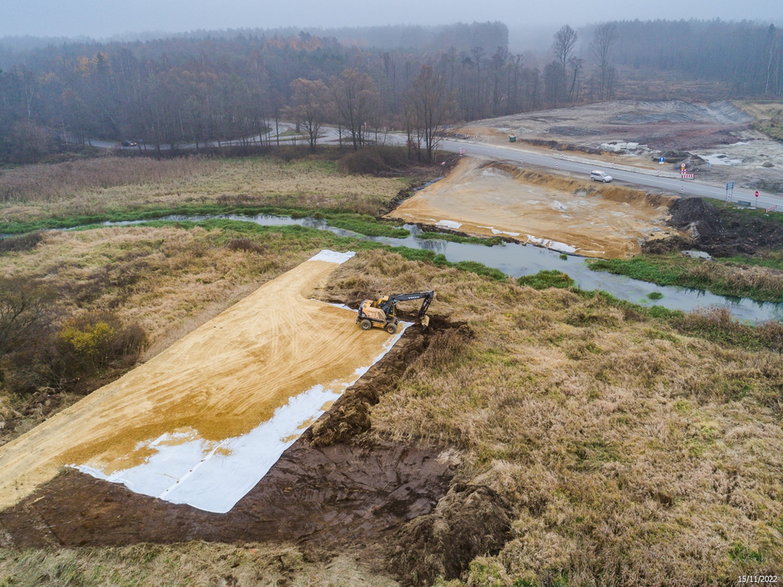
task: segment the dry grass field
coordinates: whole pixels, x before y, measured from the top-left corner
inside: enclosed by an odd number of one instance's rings
[[[318,585],[338,585],[348,587],[362,587],[370,584],[380,587],[397,585],[390,577],[371,571],[349,554],[316,559],[295,545],[268,545],[252,543],[242,545],[216,544],[200,542],[175,545],[141,544],[127,547],[63,549],[56,551],[39,550],[18,552],[0,549],[0,581],[6,581],[13,571],[13,581],[2,585],[184,585],[288,585],[295,587]]]
[[[108,158],[103,158],[47,165],[31,165],[0,172],[0,221],[28,221],[52,217],[84,216],[130,209],[155,209],[187,204],[226,203],[284,206],[346,208],[357,212],[374,214],[402,189],[408,186],[408,180],[344,174],[338,171],[334,162],[317,159],[286,160],[267,157],[236,159],[182,158],[158,161],[144,158]]]
[[[438,290],[431,314],[452,323],[465,323],[470,334],[445,333],[409,366],[405,376],[372,408],[369,438],[397,441],[431,442],[452,447],[463,462],[455,481],[488,486],[498,492],[514,509],[513,537],[496,556],[475,558],[463,578],[466,584],[667,585],[696,585],[733,580],[739,574],[760,574],[783,567],[783,500],[779,480],[783,474],[783,431],[781,423],[783,369],[777,352],[721,345],[675,330],[666,323],[605,299],[557,289],[538,291],[508,281],[496,282],[456,269],[443,269],[379,251],[365,251],[338,269],[319,296],[351,302],[376,292]],[[94,275],[135,275],[128,286],[111,286],[111,279],[94,288],[89,307],[110,307],[124,319],[140,321],[158,347],[212,315],[244,292],[306,258],[320,243],[317,238],[264,231],[236,250],[226,247],[236,235],[217,230],[137,227],[48,234],[35,250],[5,255],[5,270],[55,280],[64,292],[81,291]],[[293,584],[306,584],[334,566],[317,571],[293,549],[282,555],[267,553],[278,547],[263,546],[251,557],[242,546],[193,544],[57,551],[7,551],[0,555],[0,578],[37,576],[40,583],[61,583],[63,576],[94,585],[102,572],[127,585],[139,577],[176,577],[173,582],[219,582],[248,585],[279,576],[273,560],[298,560],[286,572]],[[370,580],[368,572],[340,558],[336,582]],[[226,571],[225,559],[237,562]],[[132,564],[119,559],[137,557]]]

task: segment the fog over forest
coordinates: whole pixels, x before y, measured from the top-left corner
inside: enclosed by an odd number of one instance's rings
[[[162,146],[194,145],[197,150],[208,144],[264,136],[283,119],[307,130],[313,150],[321,124],[333,124],[346,132],[356,150],[368,141],[367,133],[387,128],[407,132],[417,157],[431,158],[434,130],[446,124],[610,99],[651,99],[651,89],[673,96],[685,99],[780,98],[783,94],[783,17],[780,0],[758,0],[748,4],[697,0],[685,5],[665,0],[640,6],[615,0],[588,2],[569,0],[534,6],[512,1],[413,3],[407,0],[388,5],[347,0],[268,5],[247,0],[227,0],[219,4],[195,0],[86,3],[14,0],[0,23],[0,161],[33,162],[93,140],[122,140],[161,152]]]
[[[6,0],[0,25],[0,36],[84,36],[101,39],[120,34],[152,31],[168,33],[202,29],[304,27],[343,27],[400,24],[417,24],[426,25],[478,21],[500,21],[512,28],[547,25],[554,30],[566,19],[574,26],[611,20],[700,19],[783,21],[783,4],[778,0],[755,0],[751,2],[731,2],[727,0],[695,0],[685,3],[674,0],[661,0],[639,3],[622,0],[558,0],[554,2],[538,2],[511,0],[486,0],[482,2],[463,0],[420,2],[405,0],[394,2],[369,2],[361,0],[274,2],[251,0],[225,0],[221,2],[206,0],[137,0],[133,2],[73,0],[66,2],[50,0]]]

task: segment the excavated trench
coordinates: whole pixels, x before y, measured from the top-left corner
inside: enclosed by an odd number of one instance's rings
[[[450,486],[459,462],[441,447],[383,441],[371,437],[369,410],[385,394],[393,391],[400,381],[443,336],[471,337],[468,327],[433,317],[428,330],[412,325],[391,351],[338,399],[333,407],[289,448],[267,474],[228,514],[216,514],[138,494],[118,484],[108,483],[74,470],[65,470],[22,501],[0,513],[0,547],[116,546],[142,542],[169,543],[196,540],[227,542],[263,541],[290,542],[320,549],[369,548],[380,565],[392,564],[388,569],[406,584],[433,577],[427,569],[435,559],[440,570],[455,577],[477,553],[500,549],[510,531],[510,511],[500,498],[485,488]],[[437,529],[437,540],[420,556],[408,552],[401,561],[407,540],[423,540]],[[446,547],[468,524],[475,528],[455,553]]]

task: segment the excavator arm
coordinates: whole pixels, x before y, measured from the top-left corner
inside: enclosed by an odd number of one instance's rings
[[[389,296],[389,300],[394,304],[403,301],[409,301],[419,299],[424,299],[418,313],[417,318],[420,319],[424,317],[435,295],[435,291],[427,291],[425,292],[408,293],[400,294],[396,294]]]

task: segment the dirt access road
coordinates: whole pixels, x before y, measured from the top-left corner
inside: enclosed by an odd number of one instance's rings
[[[522,169],[507,163],[487,162],[465,157],[447,177],[425,188],[387,215],[408,222],[434,225],[480,236],[503,236],[569,253],[602,258],[628,257],[640,252],[642,241],[670,236],[677,232],[665,224],[673,197],[656,196],[617,186],[591,183]]]
[[[340,392],[387,350],[392,337],[382,330],[361,331],[353,321],[353,312],[310,299],[306,295],[325,281],[338,264],[328,260],[309,260],[265,285],[147,362],[16,439],[0,448],[0,508],[6,508],[28,495],[39,485],[54,478],[64,464],[86,465],[106,475],[143,465],[163,448],[188,444],[198,466],[206,457],[229,458],[232,449],[221,444],[224,440],[244,436],[272,417],[277,409],[311,389]],[[273,429],[271,440],[284,447],[293,443],[303,426],[292,430]],[[229,484],[231,479],[219,477],[220,483]],[[168,462],[162,466],[178,466],[182,463]],[[186,467],[179,477],[190,474]]]

